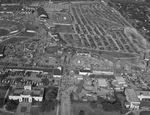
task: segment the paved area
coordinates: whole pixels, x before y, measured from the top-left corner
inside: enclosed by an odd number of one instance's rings
[[[60,106],[61,115],[71,115],[71,104],[70,97],[70,93],[73,89],[73,86],[70,87],[66,89],[66,90],[62,92],[61,99],[61,108]]]

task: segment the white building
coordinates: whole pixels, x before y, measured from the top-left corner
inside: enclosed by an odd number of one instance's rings
[[[138,98],[136,93],[135,93],[134,89],[125,89],[125,93],[127,101],[126,106],[127,107],[128,107],[132,109],[139,109],[140,103],[140,102],[139,98]]]
[[[98,79],[98,86],[101,87],[107,87],[107,83],[106,79]]]
[[[98,71],[94,70],[92,71],[94,75],[114,75],[114,72],[110,71]]]
[[[32,99],[35,99],[37,101],[42,101],[43,100],[44,88],[38,87],[32,88],[31,85],[26,85],[28,86],[23,86],[17,87],[12,89],[9,96],[9,99],[15,100],[19,100],[19,102],[32,102]]]
[[[124,78],[120,76],[121,77],[115,77],[117,82],[118,82],[118,84],[124,87],[128,87],[127,86],[126,82]]]
[[[79,75],[90,75],[91,74],[91,70],[80,70],[79,73]]]
[[[137,96],[140,100],[140,101],[146,99],[150,99],[150,91],[135,91],[135,92]]]

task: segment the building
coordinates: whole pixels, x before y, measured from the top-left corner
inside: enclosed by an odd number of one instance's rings
[[[138,97],[137,96],[136,91],[135,93],[134,89],[125,89],[125,93],[127,101],[125,105],[125,106],[130,108],[133,109],[139,109],[140,105],[140,101]]]
[[[81,69],[83,70],[79,70],[79,75],[90,75],[92,73],[91,70],[85,70]]]
[[[49,74],[49,73],[53,75],[53,77],[59,77],[60,79],[61,75],[62,77],[63,71],[62,67],[54,68],[48,68],[50,69],[44,68],[39,68],[25,67],[13,67],[9,66],[8,68],[8,66],[4,68],[7,70],[14,71],[22,71],[29,72],[27,71],[31,72],[35,72],[40,73],[40,72],[44,74]]]
[[[93,70],[93,74],[96,75],[114,75],[114,72],[110,71],[101,71]]]
[[[107,87],[108,85],[106,79],[98,79],[98,86],[101,87]]]
[[[135,91],[136,94],[140,101],[148,99],[150,99],[150,91]]]
[[[42,101],[43,100],[44,88],[35,87],[33,88],[32,89],[31,85],[28,85],[24,86],[17,86],[11,90],[9,97],[9,99],[15,100],[19,100],[19,102],[32,102],[33,99],[37,101]]]
[[[127,86],[126,82],[124,78],[120,76],[121,77],[115,77],[117,82],[118,82],[118,84],[123,86],[126,87],[127,87]]]

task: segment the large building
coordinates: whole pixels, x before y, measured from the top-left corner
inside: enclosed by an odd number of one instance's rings
[[[33,99],[37,101],[42,101],[43,100],[44,88],[35,87],[33,88],[32,89],[31,85],[28,85],[24,86],[17,86],[11,90],[9,97],[9,99],[15,100],[19,100],[19,102],[32,102]]]
[[[59,77],[60,78],[62,76],[63,72],[63,68],[62,67],[54,68],[47,68],[49,69],[45,68],[39,68],[25,67],[13,67],[9,66],[8,68],[8,66],[4,68],[7,70],[14,71],[22,71],[29,72],[27,71],[31,72],[35,72],[40,73],[40,72],[44,74],[49,74],[49,73],[53,75],[53,77]]]
[[[125,89],[125,93],[127,101],[126,103],[126,107],[128,107],[134,109],[139,109],[140,105],[140,101],[135,92],[134,89]]]

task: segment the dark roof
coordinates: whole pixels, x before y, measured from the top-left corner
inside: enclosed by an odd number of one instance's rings
[[[38,8],[37,9],[38,16],[44,15],[49,19],[48,15],[44,8],[40,7]]]
[[[57,69],[54,69],[54,73],[52,74],[57,75],[61,75],[62,74],[61,70]]]
[[[80,72],[91,72],[91,70],[80,70]]]

